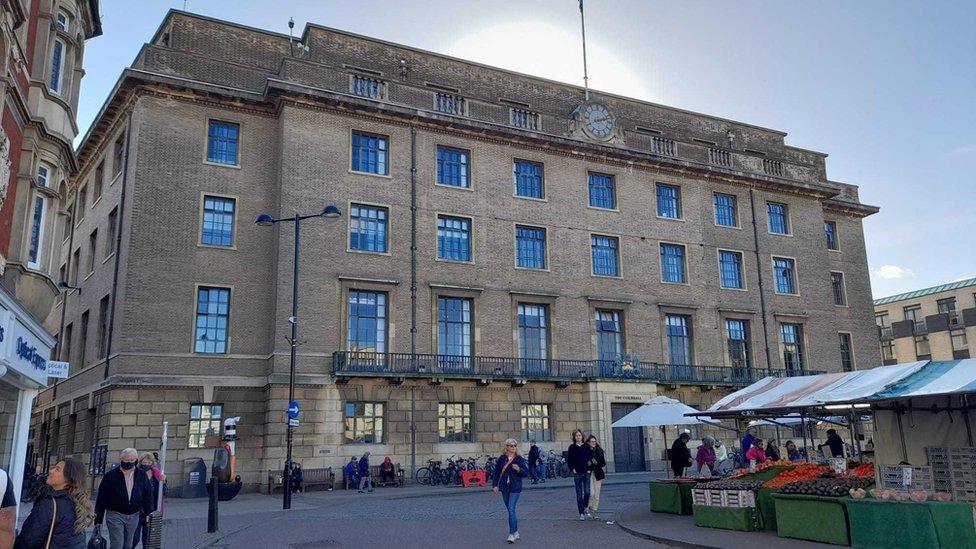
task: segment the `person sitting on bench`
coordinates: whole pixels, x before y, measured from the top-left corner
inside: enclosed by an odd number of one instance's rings
[[[380,483],[395,483],[396,479],[396,472],[395,467],[390,457],[388,455],[380,467]]]
[[[347,480],[348,486],[353,486],[358,487],[359,481],[357,458],[354,455],[346,465],[345,465],[343,470]]]

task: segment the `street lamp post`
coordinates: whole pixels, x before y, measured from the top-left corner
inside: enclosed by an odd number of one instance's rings
[[[336,218],[341,215],[339,208],[330,204],[323,209],[321,213],[310,215],[300,215],[297,211],[293,217],[276,219],[266,213],[259,215],[255,223],[261,226],[270,226],[282,222],[293,222],[295,231],[294,238],[292,313],[288,320],[291,325],[290,350],[289,386],[289,403],[294,402],[298,319],[298,291],[299,269],[300,235],[300,221],[315,217]],[[287,510],[291,508],[291,482],[292,462],[293,428],[290,420],[287,425],[286,446],[286,458],[283,471],[283,509]]]

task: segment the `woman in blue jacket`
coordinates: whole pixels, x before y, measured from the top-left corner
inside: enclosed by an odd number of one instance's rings
[[[505,451],[497,460],[496,469],[497,473],[493,479],[493,492],[501,493],[503,502],[508,512],[509,530],[508,543],[514,543],[519,537],[516,512],[516,507],[522,491],[522,479],[529,475],[528,464],[524,457],[518,454],[517,441],[509,437],[505,442]]]

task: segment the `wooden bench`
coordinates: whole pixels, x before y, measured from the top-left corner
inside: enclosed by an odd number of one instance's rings
[[[380,465],[371,465],[370,470],[373,485],[379,487],[394,486],[399,487],[404,485],[404,470],[399,463],[394,463],[395,476],[393,481],[386,480],[381,482],[380,469]],[[344,489],[358,488],[358,484],[353,486],[352,480],[343,472],[343,483]]]
[[[335,484],[336,476],[331,467],[327,468],[316,468],[302,469],[303,476],[302,483],[302,489],[307,490],[314,486],[321,486],[328,490],[332,490]],[[268,470],[268,493],[272,494],[275,489],[283,489],[283,470]]]

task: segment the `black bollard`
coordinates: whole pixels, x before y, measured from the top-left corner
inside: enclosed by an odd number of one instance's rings
[[[214,467],[210,480],[208,515],[208,533],[215,533],[218,529],[218,493],[217,472],[217,468]]]

